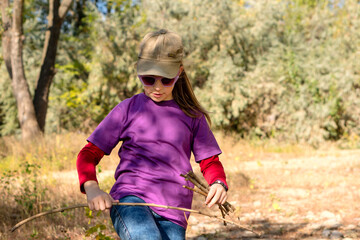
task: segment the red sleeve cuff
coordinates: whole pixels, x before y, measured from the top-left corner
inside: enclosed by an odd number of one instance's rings
[[[90,180],[93,180],[97,182],[96,171],[96,166],[104,155],[104,152],[99,148],[95,145],[90,142],[87,145],[82,148],[78,155],[77,160],[77,169],[79,178],[80,188],[81,193],[85,193],[84,187],[84,183]]]
[[[215,155],[211,157],[206,159],[205,159],[200,162],[200,165],[201,171],[205,179],[209,185],[213,184],[216,180],[220,180],[222,182],[228,187],[226,180],[226,176],[224,170],[224,169],[219,159],[218,155]]]

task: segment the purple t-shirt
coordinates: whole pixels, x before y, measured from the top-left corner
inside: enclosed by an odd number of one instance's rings
[[[165,101],[157,103],[142,93],[121,102],[107,115],[90,136],[88,140],[105,152],[105,154],[109,154],[119,141],[123,142],[119,152],[120,162],[115,172],[116,181],[110,192],[111,196],[116,200],[128,195],[135,195],[142,199],[146,202],[177,207],[191,208],[193,192],[183,187],[183,185],[191,187],[194,185],[179,175],[185,174],[192,169],[190,162],[191,152],[193,152],[196,162],[221,153],[220,149],[208,125],[204,116],[197,118],[191,118],[183,112],[174,100]],[[185,228],[187,227],[187,222],[182,211],[172,209],[152,208],[159,215]],[[186,212],[187,219],[190,213]]]

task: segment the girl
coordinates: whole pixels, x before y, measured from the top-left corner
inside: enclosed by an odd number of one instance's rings
[[[189,214],[178,210],[141,206],[112,206],[112,202],[151,203],[187,208],[191,208],[193,192],[182,186],[194,187],[179,174],[185,174],[192,169],[190,161],[192,151],[196,162],[200,164],[201,170],[206,180],[211,186],[205,203],[210,207],[217,203],[225,204],[227,197],[227,187],[225,173],[218,157],[221,151],[208,124],[210,120],[208,113],[201,107],[194,94],[191,85],[182,65],[183,49],[181,38],[175,33],[164,29],[158,31],[147,34],[141,43],[137,64],[137,70],[138,76],[144,87],[144,92],[123,101],[110,112],[87,139],[88,143],[79,153],[77,163],[81,192],[86,193],[88,205],[91,210],[103,210],[111,208],[110,213],[114,227],[122,240],[129,239],[185,239],[185,233]],[[115,172],[116,181],[109,194],[101,190],[98,185],[95,168],[104,154],[108,155],[120,140],[122,145],[119,151],[120,162]]]

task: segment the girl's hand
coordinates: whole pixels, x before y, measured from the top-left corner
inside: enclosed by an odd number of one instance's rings
[[[101,190],[98,185],[96,181],[86,181],[84,185],[85,193],[86,191],[88,205],[90,210],[99,210],[103,211],[103,210],[111,208],[113,202],[118,202],[118,200],[115,201],[109,194]]]
[[[226,202],[227,198],[227,193],[225,189],[222,185],[218,184],[213,184],[210,188],[209,192],[206,198],[205,203],[210,209],[214,204],[221,203],[219,204],[223,204]]]

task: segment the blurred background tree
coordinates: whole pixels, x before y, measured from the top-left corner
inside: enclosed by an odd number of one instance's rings
[[[181,0],[177,1],[161,0],[156,1],[146,0],[139,1],[121,0],[80,0],[73,3],[62,27],[56,61],[57,72],[51,88],[45,132],[79,131],[90,132],[118,102],[141,91],[141,85],[136,78],[135,67],[138,45],[145,33],[161,28],[167,28],[177,32],[183,37],[186,54],[184,64],[199,99],[210,112],[214,128],[238,133],[241,137],[274,138],[287,141],[304,142],[316,145],[323,141],[348,139],[360,135],[360,71],[360,5],[358,0],[341,1],[331,0],[256,1],[234,0]],[[24,67],[29,79],[36,79],[34,69],[40,65],[45,22],[46,5],[40,1],[34,1],[37,11],[29,10],[28,17],[24,23]],[[2,135],[18,133],[19,124],[14,120],[14,98],[8,93],[9,85],[4,64],[1,65],[1,77],[0,122]],[[29,89],[34,90],[34,83],[29,82]]]
[[[26,7],[23,0],[15,0],[10,4],[9,0],[3,0],[1,4],[3,33],[2,38],[2,49],[4,60],[9,76],[18,111],[18,118],[20,125],[23,140],[30,140],[40,135],[44,130],[48,104],[48,97],[51,84],[56,71],[54,67],[56,58],[57,47],[62,23],[73,0],[63,0],[60,4],[60,0],[50,0],[48,4],[48,14],[46,18],[46,24],[45,37],[43,43],[43,52],[40,64],[40,72],[37,78],[35,91],[33,99],[31,95],[28,82],[24,72],[23,49],[23,44],[24,40],[23,31],[23,23],[27,17],[33,17],[33,12],[38,10],[32,6],[38,1],[31,1]],[[43,11],[38,11],[41,15]],[[24,10],[27,6],[28,10]]]

